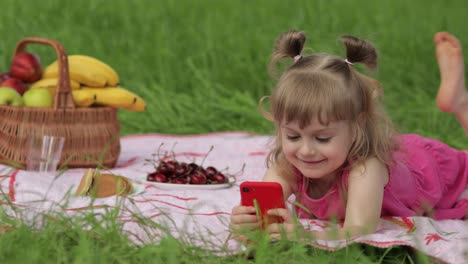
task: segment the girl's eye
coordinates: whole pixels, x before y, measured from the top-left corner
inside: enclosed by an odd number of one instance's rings
[[[316,137],[316,139],[318,142],[325,143],[329,142],[331,139],[331,137]]]
[[[295,141],[293,140],[298,140],[300,136],[297,136],[287,135],[287,139],[290,140]]]

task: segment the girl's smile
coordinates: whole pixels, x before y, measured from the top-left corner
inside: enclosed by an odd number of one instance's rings
[[[321,162],[325,161],[325,159],[321,160],[315,161],[310,161],[300,160],[303,162],[309,164],[317,164]]]

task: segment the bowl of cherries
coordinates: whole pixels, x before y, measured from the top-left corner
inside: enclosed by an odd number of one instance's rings
[[[187,189],[218,189],[231,187],[235,181],[235,176],[227,172],[227,170],[220,170],[212,166],[203,167],[203,160],[200,165],[193,161],[191,162],[186,162],[175,160],[175,154],[172,158],[167,156],[153,163],[155,170],[146,175],[146,182],[164,189],[174,189],[178,188]]]

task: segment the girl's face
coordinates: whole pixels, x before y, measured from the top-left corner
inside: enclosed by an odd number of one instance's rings
[[[342,166],[346,160],[348,153],[353,142],[353,137],[350,123],[346,121],[341,121],[331,122],[326,126],[321,125],[316,118],[310,125],[300,130],[298,122],[292,122],[281,125],[281,139],[283,152],[287,160],[302,173],[305,177],[313,179],[331,179],[335,177],[336,170]]]

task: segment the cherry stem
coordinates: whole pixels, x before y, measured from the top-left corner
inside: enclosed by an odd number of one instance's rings
[[[156,163],[161,161],[160,155],[161,149],[164,144],[164,142],[161,142],[161,143],[157,149],[156,154],[153,154],[153,166],[156,167]],[[155,156],[157,155],[158,156],[158,160],[156,160]]]
[[[177,141],[176,143],[175,141],[171,149],[172,159],[175,160],[176,159],[176,155],[174,150],[176,145],[177,145]]]
[[[201,166],[202,166],[205,160],[210,153],[214,148],[214,146],[212,145],[209,150],[204,157],[200,165]]]

